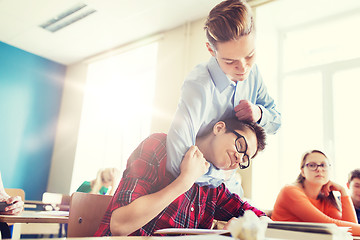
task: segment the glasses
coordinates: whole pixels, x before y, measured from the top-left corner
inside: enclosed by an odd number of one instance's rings
[[[237,136],[235,143],[236,149],[238,153],[243,154],[241,162],[239,164],[240,169],[244,169],[250,166],[250,159],[248,155],[246,153],[248,146],[244,136],[233,130],[229,130]]]
[[[331,165],[327,163],[316,164],[315,162],[311,162],[304,165],[309,168],[309,170],[315,171],[319,168],[317,167],[320,167],[325,170],[327,170]]]

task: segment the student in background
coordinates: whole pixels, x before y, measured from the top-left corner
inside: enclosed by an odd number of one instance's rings
[[[20,196],[12,197],[9,196],[5,191],[2,180],[1,173],[0,171],[0,202],[5,202],[12,205],[10,205],[6,207],[4,212],[0,212],[0,214],[12,215],[16,215],[22,212],[23,211],[24,203]],[[0,231],[2,238],[11,238],[11,232],[12,227],[11,225],[9,229],[9,226],[5,223],[0,222]]]
[[[220,3],[211,10],[204,27],[208,41],[205,45],[212,56],[208,63],[197,66],[186,78],[183,85],[180,100],[167,137],[167,170],[176,178],[180,173],[180,164],[185,154],[190,147],[195,144],[196,138],[211,129],[215,123],[221,119],[236,116],[240,120],[245,120],[257,123],[264,128],[267,133],[275,133],[281,125],[281,115],[276,109],[274,101],[268,93],[258,68],[255,63],[256,50],[255,45],[255,29],[253,17],[250,8],[246,2],[241,0],[228,0]],[[196,183],[204,186],[209,185],[213,187],[219,186],[225,179],[227,174],[211,165],[207,174],[197,179]]]
[[[22,212],[23,211],[24,203],[20,196],[10,197],[5,191],[2,180],[1,175],[1,171],[0,173],[0,202],[5,202],[12,205],[10,205],[6,207],[4,212],[0,212],[0,214],[15,215],[16,215]]]
[[[104,216],[100,226],[94,236],[137,235],[151,235],[157,230],[164,228],[197,228],[210,229],[214,220],[228,221],[233,217],[242,216],[245,210],[251,210],[259,217],[267,218],[264,213],[244,201],[236,194],[231,194],[224,184],[216,188],[212,188],[194,183],[196,179],[207,171],[210,162],[220,169],[236,169],[240,166],[247,167],[254,156],[265,147],[265,134],[262,128],[253,123],[240,121],[235,118],[217,122],[209,132],[196,139],[196,146],[192,146],[187,152],[181,165],[181,174],[176,178],[167,171],[165,166],[167,161],[166,146],[166,134],[161,133],[153,134],[141,143],[128,159],[126,170]]]
[[[348,178],[347,187],[348,187],[350,191],[350,195],[352,199],[352,201],[354,205],[357,217],[358,223],[360,223],[360,169],[355,169],[349,173]]]
[[[84,181],[82,185],[77,189],[77,192],[81,192],[106,195],[104,194],[113,195],[119,182],[120,175],[120,171],[118,169],[114,168],[104,168],[106,169],[101,169],[98,171],[96,179],[93,180],[89,182],[90,181]]]
[[[353,235],[360,236],[360,226],[357,222],[355,211],[351,199],[346,190],[346,188],[330,180],[329,175],[330,162],[323,152],[316,150],[312,150],[303,156],[300,167],[300,173],[295,183],[284,187],[280,192],[275,203],[271,218],[275,221],[315,222],[322,223],[334,223],[339,226],[351,227]],[[338,199],[334,197],[333,191],[338,191],[341,195],[341,204],[338,203]]]

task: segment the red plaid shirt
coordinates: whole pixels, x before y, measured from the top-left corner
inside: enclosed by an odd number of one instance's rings
[[[227,221],[233,217],[241,216],[245,210],[251,210],[258,216],[265,216],[265,213],[253,207],[246,202],[241,200],[238,195],[230,193],[223,183],[218,188],[211,188],[207,186],[201,187],[195,183],[188,191],[181,195],[161,212],[153,219],[145,225],[129,235],[141,235],[143,236],[152,235],[155,230],[166,228],[195,228],[210,229],[214,219],[218,220]],[[111,236],[110,227],[110,220],[112,212],[118,208],[127,205],[139,197],[153,193],[158,191],[171,183],[174,179],[170,173],[166,171],[166,134],[159,133],[152,135],[143,141],[131,155],[127,163],[127,167],[125,171],[118,187],[109,205],[95,236]]]

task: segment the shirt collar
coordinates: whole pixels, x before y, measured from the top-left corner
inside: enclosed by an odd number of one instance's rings
[[[208,70],[215,85],[217,89],[221,92],[230,85],[236,86],[235,82],[231,81],[222,70],[219,65],[215,57],[212,56],[209,61],[207,65]]]

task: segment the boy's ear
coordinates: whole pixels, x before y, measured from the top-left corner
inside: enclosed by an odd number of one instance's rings
[[[209,42],[206,42],[206,46],[208,50],[212,56],[215,56],[215,54],[214,50]]]
[[[226,122],[220,121],[216,123],[213,128],[213,132],[216,136],[219,133],[224,132],[226,131],[226,127],[225,123]]]
[[[346,184],[346,185],[348,189],[350,189],[350,185],[348,181]]]

